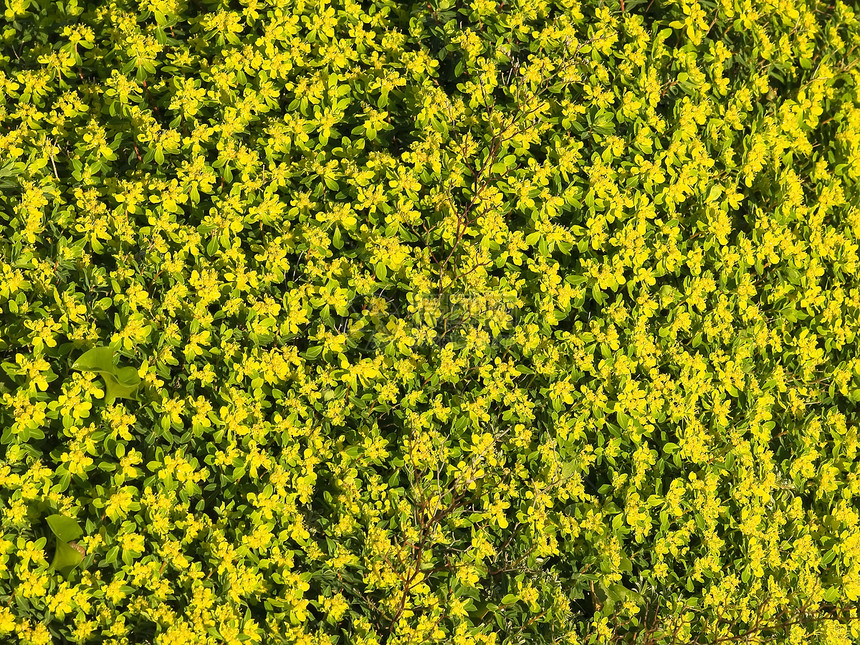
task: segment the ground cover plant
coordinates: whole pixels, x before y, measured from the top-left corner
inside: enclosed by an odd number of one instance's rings
[[[860,25],[856,4],[815,0],[424,0],[420,2],[293,0],[8,0],[0,28],[0,642],[141,644],[266,643],[359,645],[569,643],[860,643],[860,459],[858,455],[860,164]]]

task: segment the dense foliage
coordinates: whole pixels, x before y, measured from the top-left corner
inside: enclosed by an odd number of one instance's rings
[[[369,1],[283,0],[9,0],[5,5],[0,63],[0,639],[5,643],[275,643],[364,645],[747,641],[846,644],[860,640],[860,458],[858,454],[860,165],[860,21],[851,5],[810,0],[475,0]]]

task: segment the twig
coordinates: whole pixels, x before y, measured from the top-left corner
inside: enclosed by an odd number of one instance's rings
[[[55,177],[55,178],[59,180],[59,176],[57,170],[54,158],[54,145],[52,140],[49,140],[50,159],[51,161]]]

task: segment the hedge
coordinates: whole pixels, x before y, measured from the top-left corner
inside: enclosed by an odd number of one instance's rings
[[[860,354],[860,259],[860,24],[856,4],[807,0],[430,0],[412,3],[388,0],[8,0],[3,11],[0,69],[0,638],[3,643],[402,645],[822,643],[860,643]]]

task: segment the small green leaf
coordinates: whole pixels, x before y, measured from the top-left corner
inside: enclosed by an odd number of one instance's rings
[[[361,452],[361,446],[351,446],[342,452],[352,458],[357,458]]]
[[[105,563],[110,564],[114,563],[117,560],[120,550],[118,546],[114,546],[114,547],[110,549],[106,555],[105,559]]]
[[[307,360],[315,360],[322,353],[323,347],[319,345],[310,347],[306,352],[301,355]]]

